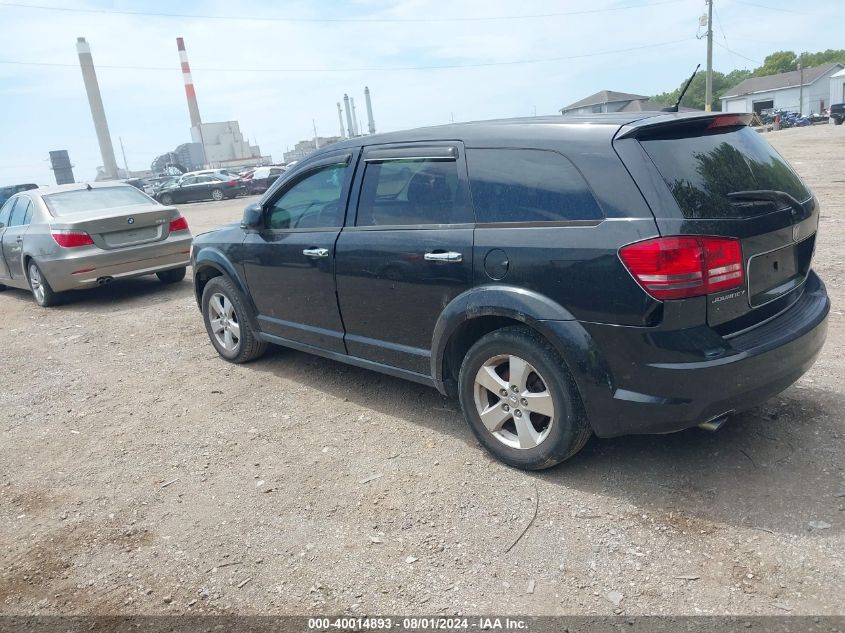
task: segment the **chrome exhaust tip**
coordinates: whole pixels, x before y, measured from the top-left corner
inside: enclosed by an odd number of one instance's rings
[[[709,420],[698,425],[698,428],[712,432],[719,430],[727,421],[732,411],[718,415]]]

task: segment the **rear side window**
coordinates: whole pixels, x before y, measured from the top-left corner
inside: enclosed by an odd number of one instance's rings
[[[561,154],[551,151],[527,149],[467,149],[467,160],[474,209],[479,223],[548,222],[562,222],[576,220],[595,220],[603,218],[601,210],[584,179],[571,162]]]
[[[8,224],[12,209],[15,204],[15,200],[9,199],[2,203],[2,208],[0,208],[0,227],[8,225]]]
[[[716,131],[688,134],[678,133],[639,141],[654,163],[679,206],[685,219],[708,219],[750,217],[774,211],[780,205],[765,200],[752,204],[728,197],[732,193],[766,190],[787,193],[802,203],[810,197],[809,191],[787,163],[761,135],[747,126],[722,132]]]
[[[462,193],[456,160],[433,158],[411,158],[367,162],[362,184],[356,224],[360,226],[396,226],[460,224],[473,222],[473,217]]]

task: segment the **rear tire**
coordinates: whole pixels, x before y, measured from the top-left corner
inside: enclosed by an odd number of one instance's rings
[[[530,328],[515,326],[501,329],[484,336],[471,347],[462,364],[459,376],[459,397],[465,418],[479,442],[500,461],[519,469],[538,470],[554,466],[574,455],[587,443],[591,433],[576,387],[562,359],[546,340]]]
[[[162,204],[166,206],[170,206],[173,202],[173,197],[169,194],[162,194],[159,199]]]
[[[834,118],[834,124],[837,125],[841,125],[843,124],[843,120],[845,120],[845,119],[840,118],[836,118],[835,120]]]
[[[171,284],[180,282],[186,277],[186,267],[181,267],[179,268],[157,272],[156,275],[161,282],[165,284]]]
[[[211,191],[211,193],[212,199],[216,201],[221,201],[225,198],[224,192],[220,189],[216,188]]]
[[[259,357],[266,351],[267,343],[258,339],[250,325],[245,304],[233,283],[226,276],[218,276],[208,282],[203,291],[201,305],[204,323],[211,342],[221,357],[230,362],[239,364],[248,362]]]
[[[27,265],[27,270],[29,283],[33,298],[37,305],[44,307],[49,307],[54,305],[58,302],[57,293],[54,292],[46,278],[34,260],[30,260]]]

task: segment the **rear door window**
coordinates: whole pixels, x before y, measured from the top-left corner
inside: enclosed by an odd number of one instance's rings
[[[603,218],[603,213],[583,177],[567,158],[554,151],[527,149],[467,149],[467,161],[473,204],[479,223],[506,223],[527,222],[556,223],[577,220],[597,220]]]
[[[2,208],[0,208],[0,228],[8,225],[8,224],[12,209],[14,207],[16,200],[12,199],[8,199],[2,204]]]
[[[752,203],[729,198],[730,193],[767,190],[787,193],[799,202],[805,202],[811,195],[800,179],[785,161],[759,133],[748,127],[741,127],[685,133],[681,131],[640,140],[641,145],[654,163],[674,197],[685,219],[707,219],[751,217],[771,212],[785,205],[781,203],[763,200]]]
[[[461,187],[456,158],[431,158],[368,159],[361,187],[356,226],[404,226],[458,224],[472,223],[474,219],[465,201],[466,196],[461,194]]]
[[[25,220],[31,204],[30,200],[24,196],[20,196],[16,200],[8,225],[10,227],[19,226],[25,224]]]

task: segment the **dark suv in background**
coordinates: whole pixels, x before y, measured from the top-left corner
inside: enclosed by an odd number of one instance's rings
[[[835,125],[841,125],[845,119],[845,103],[831,105],[828,112],[829,117],[834,121]]]
[[[634,433],[664,433],[698,425],[716,429],[729,414],[752,406],[786,388],[810,368],[824,343],[829,303],[823,284],[811,269],[819,217],[816,199],[789,166],[739,115],[640,113],[477,122],[355,139],[320,150],[283,175],[258,203],[246,208],[242,222],[196,237],[192,257],[196,294],[211,342],[222,357],[237,364],[258,357],[271,342],[424,383],[459,398],[467,421],[480,442],[505,463],[534,470],[551,466],[578,452],[593,432],[604,438]]]

